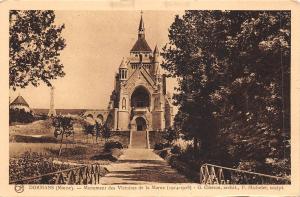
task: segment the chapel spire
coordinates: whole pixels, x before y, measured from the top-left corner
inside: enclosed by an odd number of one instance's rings
[[[152,51],[147,42],[145,38],[145,28],[143,18],[143,13],[141,10],[141,16],[139,25],[138,30],[138,38],[136,42],[132,48],[130,52],[137,53],[142,53],[140,52],[147,53],[151,53]]]
[[[138,38],[141,39],[141,38],[144,39],[145,37],[145,31],[143,18],[142,13],[143,15],[143,11],[141,11],[141,16],[139,25],[138,34]]]

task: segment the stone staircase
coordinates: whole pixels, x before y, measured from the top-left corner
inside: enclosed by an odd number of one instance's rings
[[[147,148],[147,140],[146,131],[130,131],[132,132],[131,137],[132,137],[131,142],[131,148]]]

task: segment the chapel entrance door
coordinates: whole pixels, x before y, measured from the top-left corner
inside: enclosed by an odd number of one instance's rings
[[[136,130],[132,130],[131,133],[131,148],[146,148],[148,147],[147,136],[147,130],[146,132],[147,127],[146,120],[142,117],[137,117],[135,120],[136,126]]]
[[[137,131],[145,131],[147,127],[145,119],[143,117],[140,117],[136,118],[136,125]]]

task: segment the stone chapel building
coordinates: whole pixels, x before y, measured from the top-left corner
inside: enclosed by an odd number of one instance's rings
[[[159,51],[157,45],[153,51],[146,41],[145,28],[143,18],[141,15],[138,31],[137,40],[133,46],[128,57],[122,59],[118,72],[115,76],[114,89],[111,94],[109,103],[108,110],[102,110],[86,112],[86,115],[93,113],[93,117],[102,119],[102,121],[106,121],[114,131],[130,131],[131,135],[138,131],[141,134],[150,131],[160,131],[173,125],[173,109],[170,96],[166,91],[166,78],[161,72],[161,60]]]
[[[161,130],[172,125],[173,108],[170,99],[167,95],[166,90],[166,81],[164,75],[161,74],[160,61],[161,61],[159,51],[157,45],[153,52],[146,40],[144,22],[142,16],[141,17],[138,30],[138,36],[137,40],[130,51],[130,55],[126,58],[123,58],[119,67],[119,71],[115,76],[115,86],[110,99],[109,108],[113,110],[114,128],[117,130],[131,130],[135,131],[156,130]]]

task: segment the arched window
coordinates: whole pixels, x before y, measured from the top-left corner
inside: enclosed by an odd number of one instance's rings
[[[126,100],[123,96],[122,103],[122,109],[126,109]]]
[[[140,86],[135,89],[136,90],[132,93],[131,98],[131,107],[149,107],[150,105],[150,95],[148,91],[145,87],[141,86]]]
[[[93,115],[92,114],[88,114],[87,117],[92,118],[93,118]]]
[[[101,121],[101,125],[102,124],[104,119],[102,115],[103,114],[98,114],[97,117],[98,121]],[[98,123],[99,123],[100,122],[98,122]]]

